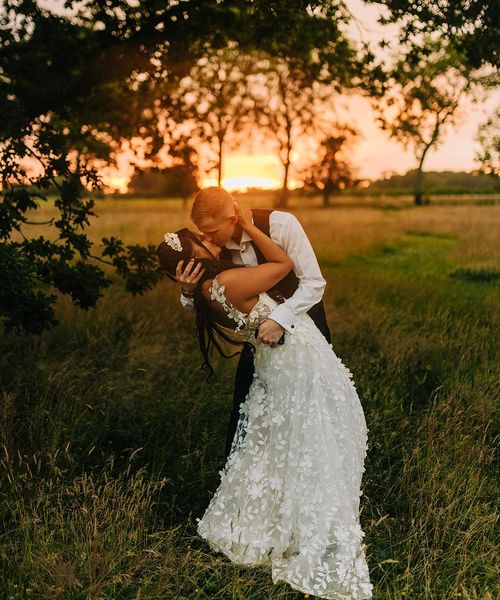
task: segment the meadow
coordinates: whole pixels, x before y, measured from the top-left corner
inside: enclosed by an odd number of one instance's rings
[[[191,314],[181,309],[177,285],[166,279],[142,297],[126,294],[118,277],[114,281],[94,310],[85,312],[60,295],[57,306],[58,326],[35,337],[10,333],[0,337],[0,480],[1,484],[0,597],[8,599],[233,600],[291,600],[305,597],[284,583],[272,585],[269,569],[237,567],[196,537],[195,518],[201,516],[219,482],[236,360],[215,360],[217,380],[205,381]],[[495,504],[499,500],[494,457],[499,432],[495,414],[498,391],[498,323],[500,252],[498,241],[499,205],[492,202],[445,201],[416,208],[408,198],[342,200],[337,206],[321,210],[317,201],[293,197],[291,207],[311,239],[327,282],[325,300],[335,351],[352,372],[369,427],[369,446],[363,483],[361,523],[366,534],[367,554],[376,600],[492,600],[500,596]],[[181,201],[121,199],[98,201],[89,235],[94,240],[114,234],[129,243],[159,243],[164,233],[189,224]],[[269,197],[241,197],[253,206],[268,204]]]

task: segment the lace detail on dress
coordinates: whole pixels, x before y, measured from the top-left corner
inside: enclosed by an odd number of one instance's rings
[[[220,484],[202,518],[197,520],[197,531],[210,545],[212,549],[223,553],[235,564],[270,566],[273,582],[286,581],[292,588],[321,598],[337,600],[361,600],[371,598],[373,593],[359,518],[359,506],[368,432],[362,407],[349,371],[335,353],[308,315],[299,316],[294,334],[287,336],[284,345],[273,348],[265,344],[257,345],[254,356],[255,373],[248,395],[240,407],[240,418],[229,456],[220,475]],[[226,300],[223,287],[214,279],[212,285],[213,298],[220,302],[242,332],[251,331],[278,304],[266,294],[259,295],[259,300],[248,315],[239,311]]]
[[[269,315],[278,304],[264,292],[259,294],[259,299],[252,309],[249,313],[243,313],[227,300],[225,293],[225,286],[220,284],[215,276],[209,289],[211,295],[210,298],[219,302],[222,306],[227,314],[236,324],[235,331],[242,333],[245,338],[252,339],[253,336],[260,323],[267,319]]]

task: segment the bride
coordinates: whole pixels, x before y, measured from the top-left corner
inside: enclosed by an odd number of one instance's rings
[[[217,260],[221,249],[186,229],[167,234],[158,248],[160,263],[172,280],[189,259],[194,266],[193,272],[202,273],[194,296],[199,341],[206,365],[210,370],[209,355],[212,346],[222,352],[221,339],[255,345],[255,375],[246,399],[240,406],[240,417],[229,455],[220,476],[220,484],[201,519],[197,519],[197,531],[214,550],[222,552],[234,563],[251,566],[270,566],[274,584],[283,579],[294,589],[322,598],[341,600],[360,600],[373,597],[359,517],[359,506],[368,432],[362,407],[350,374],[308,314],[301,315],[294,335],[285,335],[284,344],[273,347],[255,342],[255,331],[278,304],[267,292],[292,270],[292,262],[283,249],[252,223],[250,210],[234,204],[239,223],[262,252],[268,262],[255,267],[236,267],[231,263]]]

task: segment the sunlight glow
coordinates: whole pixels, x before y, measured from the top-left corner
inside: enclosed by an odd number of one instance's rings
[[[117,175],[113,175],[109,177],[103,177],[103,182],[104,180],[106,186],[112,190],[117,190],[121,193],[126,193],[128,188],[128,177],[124,176]]]
[[[222,186],[229,191],[238,190],[244,191],[250,188],[277,189],[281,188],[278,180],[272,178],[245,176],[236,176],[234,177],[224,177],[222,180]],[[217,185],[217,180],[212,178],[204,178],[202,181],[202,187],[215,186]]]
[[[248,155],[237,154],[226,156],[223,165],[223,173],[222,186],[229,190],[244,190],[253,187],[258,187],[268,189],[277,189],[281,186],[282,166],[277,157],[271,154],[258,154]],[[201,185],[204,187],[217,184],[212,173],[209,177],[202,178]]]
[[[279,160],[275,155],[269,154],[256,154],[248,155],[236,154],[227,156],[224,161],[223,170],[222,186],[229,191],[238,190],[246,191],[250,188],[258,188],[275,190],[281,188],[282,182],[283,167]],[[200,183],[201,187],[205,187],[217,185],[217,181],[212,174],[209,176],[203,177]],[[298,187],[301,183],[290,177],[289,184],[290,190]]]

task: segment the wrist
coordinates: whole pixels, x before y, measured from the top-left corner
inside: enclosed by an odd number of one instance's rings
[[[194,296],[194,290],[193,292],[189,291],[184,290],[186,289],[181,288],[181,292],[183,296],[191,298],[195,297]]]
[[[251,223],[246,224],[248,225],[242,225],[242,228],[246,233],[251,234],[251,232],[257,229],[258,229],[255,224]]]

